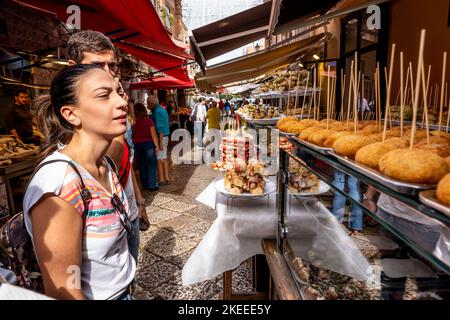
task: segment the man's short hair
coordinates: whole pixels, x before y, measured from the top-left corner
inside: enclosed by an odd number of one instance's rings
[[[18,88],[20,89],[16,89],[14,95],[16,97],[18,97],[21,93],[24,94],[28,95],[28,91],[27,90],[23,88]]]
[[[68,41],[66,51],[66,56],[67,60],[72,60],[77,63],[81,63],[83,56],[83,52],[96,53],[101,53],[107,51],[112,51],[116,56],[116,50],[110,39],[100,32],[89,30],[85,31],[81,31],[71,35]]]
[[[155,105],[159,104],[159,100],[158,97],[151,95],[152,96],[148,96],[147,101],[148,106],[151,102],[152,103]]]

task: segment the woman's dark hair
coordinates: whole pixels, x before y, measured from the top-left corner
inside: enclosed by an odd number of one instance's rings
[[[136,103],[134,106],[134,113],[137,119],[138,118],[144,118],[148,116],[148,111],[144,104],[140,103]]]
[[[65,145],[69,143],[73,135],[74,129],[70,123],[65,120],[60,111],[63,106],[78,104],[77,88],[81,77],[88,72],[95,69],[103,70],[99,66],[91,64],[78,64],[66,68],[60,71],[52,81],[50,91],[50,95],[44,95],[40,96],[33,101],[31,105],[32,110],[36,119],[37,124],[45,139],[41,146],[42,156],[43,158],[58,149],[58,144]]]

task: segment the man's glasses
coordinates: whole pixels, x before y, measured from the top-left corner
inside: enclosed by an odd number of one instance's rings
[[[117,72],[118,68],[118,64],[115,62],[108,62],[102,61],[104,62],[95,62],[91,63],[94,64],[102,68],[102,69],[106,69],[105,68],[107,64],[109,70],[115,73]]]
[[[119,197],[115,194],[114,193],[111,199],[111,203],[114,209],[120,213],[119,218],[123,226],[127,232],[129,236],[133,236],[133,232],[130,219],[129,219],[128,215],[125,210],[125,208],[122,202]],[[121,217],[120,216],[123,216],[123,218]]]

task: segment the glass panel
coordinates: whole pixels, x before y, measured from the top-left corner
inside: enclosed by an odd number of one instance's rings
[[[307,299],[450,299],[450,254],[448,244],[450,240],[450,220],[441,214],[441,221],[428,216],[434,210],[421,206],[414,197],[401,196],[394,198],[391,191],[375,183],[368,183],[352,170],[339,164],[333,159],[297,144],[293,140],[295,146],[292,153],[312,172],[331,185],[331,190],[313,197],[303,197],[288,193],[287,216],[288,235],[283,247],[283,253],[301,294]],[[291,162],[290,169],[291,176],[300,173],[291,168],[299,167]],[[302,176],[311,179],[311,174],[301,169]],[[292,182],[297,180],[290,177],[288,184],[292,188]],[[407,197],[414,201],[405,204]]]
[[[363,48],[369,45],[375,44],[378,43],[378,29],[373,29],[369,30],[367,26],[367,18],[371,15],[368,15],[366,11],[363,10],[362,13],[363,16],[361,26],[361,48]]]
[[[374,119],[374,115],[375,109],[375,96],[374,75],[376,68],[376,49],[367,53],[361,55],[360,64],[361,71],[364,76],[364,81],[362,85],[361,91],[362,97],[362,104],[364,113],[369,112],[372,114],[366,114],[372,119]],[[366,120],[366,115],[364,117]]]
[[[351,51],[356,49],[357,44],[357,40],[358,20],[355,18],[350,20],[346,23],[344,27],[345,37],[345,52],[347,53]]]

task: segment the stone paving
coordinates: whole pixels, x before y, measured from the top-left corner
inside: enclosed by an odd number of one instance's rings
[[[215,218],[214,210],[195,201],[196,196],[218,175],[206,165],[181,164],[171,166],[172,184],[165,186],[161,186],[158,192],[144,192],[147,206],[146,211],[152,226],[146,231],[141,233],[141,241],[136,278],[137,282],[135,294],[135,299],[191,299],[200,300],[219,299],[219,294],[222,290],[222,275],[210,280],[187,286],[182,286],[181,273],[184,264],[210,227]],[[251,288],[251,276],[248,263],[245,262],[233,272],[233,290],[241,292],[249,292]]]

